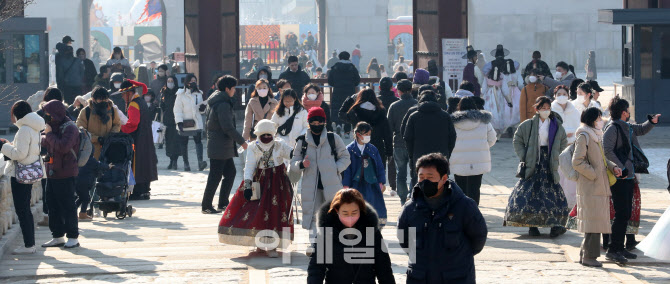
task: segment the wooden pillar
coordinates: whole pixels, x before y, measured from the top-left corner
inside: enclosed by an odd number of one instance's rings
[[[220,54],[221,58],[220,62],[219,75],[232,75],[240,79],[239,54],[239,0],[221,0],[220,17],[221,15],[220,28],[216,31],[221,34],[221,49],[218,54]],[[213,78],[209,78],[210,81]]]

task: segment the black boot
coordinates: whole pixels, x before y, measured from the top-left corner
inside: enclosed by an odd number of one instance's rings
[[[626,239],[625,248],[627,251],[631,251],[634,250],[639,243],[635,238],[635,234],[626,234]]]
[[[602,246],[603,250],[608,251],[609,248],[610,234],[602,234],[602,240],[603,238]]]
[[[536,227],[530,227],[529,230],[529,235],[532,236],[539,236],[541,235],[538,228]]]
[[[176,169],[176,160],[171,158],[169,164],[167,168],[168,170],[172,170]]]
[[[184,167],[184,171],[189,172],[191,171],[188,159],[188,154],[186,151],[185,154],[183,156]]]
[[[197,144],[196,145],[196,152],[198,161],[198,165],[199,171],[203,171],[207,166],[207,164],[204,160],[203,162],[203,144],[201,143]]]

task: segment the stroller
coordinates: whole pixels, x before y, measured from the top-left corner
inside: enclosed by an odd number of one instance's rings
[[[99,175],[92,196],[96,196],[100,199],[91,202],[90,207],[91,213],[96,204],[106,219],[108,212],[115,212],[116,218],[123,219],[127,216],[132,218],[132,206],[128,204],[129,196],[128,192],[129,186],[128,181],[129,171],[134,154],[133,140],[130,135],[122,133],[110,133],[104,140],[99,160],[103,164],[113,164],[112,168],[104,171]]]

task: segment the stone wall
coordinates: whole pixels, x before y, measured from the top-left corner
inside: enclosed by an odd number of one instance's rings
[[[543,60],[547,62],[552,69],[557,61],[564,61],[575,66],[578,73],[583,73],[589,50],[596,50],[596,64],[599,69],[621,69],[621,26],[597,23],[597,10],[602,9],[611,9],[622,8],[622,2],[609,0],[572,0],[550,1],[521,0],[507,1],[478,0],[468,0],[468,32],[470,43],[477,49],[482,50],[488,61],[492,59],[489,53],[499,42],[512,52],[509,57],[519,61],[524,67],[531,59],[531,55],[534,50],[541,51]]]
[[[0,238],[3,238],[6,232],[13,226],[18,225],[18,219],[16,215],[13,202],[9,176],[2,175],[6,163],[4,159],[0,159]],[[42,190],[40,182],[33,185],[32,191],[31,206],[33,206],[41,200],[42,200]],[[39,216],[34,216],[37,221]]]
[[[326,50],[329,58],[334,49],[351,52],[355,48],[356,44],[360,44],[362,54],[362,58],[359,67],[362,74],[373,56],[376,57],[380,64],[385,64],[388,59],[388,52],[387,48],[388,36],[388,0],[368,0],[364,1],[356,0],[339,0],[337,1],[325,1],[327,6],[326,9],[327,16],[326,31]]]

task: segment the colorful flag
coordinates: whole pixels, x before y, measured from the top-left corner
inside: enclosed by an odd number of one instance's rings
[[[162,9],[161,4],[159,0],[147,0],[145,6],[144,10],[140,16],[137,22],[137,24],[139,24],[145,22],[151,21],[161,16],[162,12]]]

